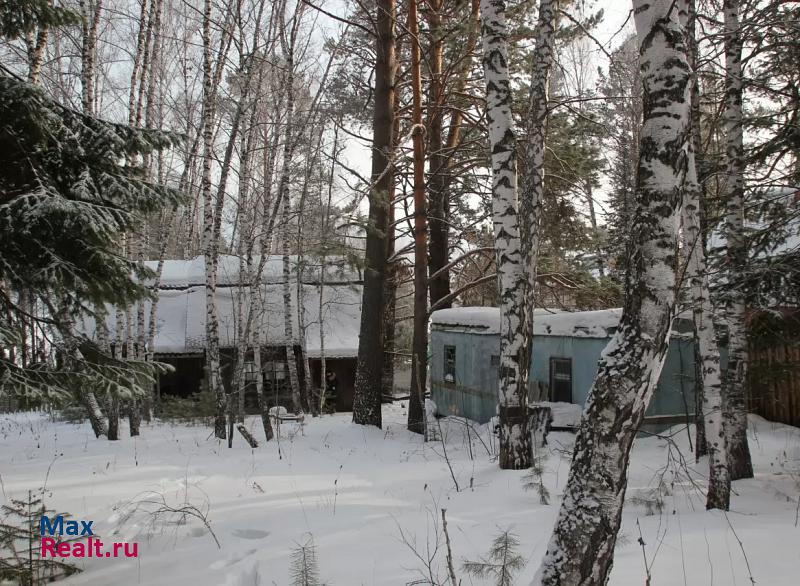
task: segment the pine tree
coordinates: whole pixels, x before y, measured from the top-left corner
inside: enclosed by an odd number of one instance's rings
[[[508,530],[504,530],[493,541],[487,558],[477,561],[468,561],[463,563],[463,568],[466,573],[477,578],[490,578],[496,586],[512,586],[514,582],[514,576],[525,566],[525,558],[518,553],[519,541],[517,537]]]

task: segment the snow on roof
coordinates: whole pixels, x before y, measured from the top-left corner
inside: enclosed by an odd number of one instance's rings
[[[164,261],[159,288],[168,289],[183,289],[194,286],[205,286],[205,259],[202,255],[186,260],[172,259]],[[343,257],[330,256],[325,259],[325,279],[326,283],[361,282],[362,278],[361,272],[349,265]],[[321,264],[317,260],[302,257],[302,267],[300,257],[294,255],[289,255],[290,271],[293,276],[299,272],[304,283],[319,283]],[[217,286],[236,286],[239,281],[239,257],[232,255],[220,255],[218,259],[218,267]],[[279,255],[269,255],[265,261],[260,282],[267,284],[283,283],[283,257]],[[153,271],[157,271],[158,261],[145,261],[145,265]],[[253,271],[258,267],[260,260],[259,255],[253,258]]]
[[[157,325],[153,351],[157,354],[177,354],[202,352],[206,346],[206,306],[204,278],[197,284],[191,284],[197,277],[196,270],[204,271],[202,256],[190,261],[166,261],[164,275],[168,279],[159,290],[157,309]],[[357,357],[361,307],[362,285],[357,282],[328,282],[328,275],[347,275],[336,267],[326,271],[326,283],[322,291],[322,304],[320,308],[320,287],[316,284],[302,284],[301,291],[306,348],[309,357],[321,356],[323,344],[326,357]],[[253,328],[258,324],[261,336],[260,345],[283,345],[287,342],[285,334],[284,288],[282,283],[262,283],[258,288],[258,295],[262,305],[261,310],[253,316]],[[220,347],[234,347],[237,341],[240,313],[246,320],[250,310],[249,295],[241,295],[238,286],[219,286],[216,291],[219,325]],[[290,285],[293,313],[293,344],[301,344],[298,305],[298,290],[296,282],[292,281]],[[111,339],[115,339],[116,323],[116,309],[108,305],[106,323]],[[96,327],[92,320],[84,320],[81,328],[86,335],[95,337]],[[145,328],[149,328],[151,301],[145,300]],[[273,272],[271,278],[277,278],[278,272]],[[320,335],[320,321],[324,326]],[[271,257],[266,264],[274,263]],[[279,275],[282,281],[282,266]],[[230,285],[236,282],[228,280]]]
[[[617,308],[591,311],[571,312],[543,308],[535,310],[533,333],[539,336],[583,337],[588,338],[607,338],[612,335],[622,316],[622,308]],[[492,307],[464,307],[435,311],[432,316],[432,324],[446,330],[467,331],[471,333],[500,334],[500,309]],[[676,319],[692,319],[689,312],[678,315]]]
[[[534,335],[545,335],[575,337],[606,338],[611,334],[611,330],[616,328],[621,318],[622,312],[621,308],[578,312],[564,312],[553,315],[546,315],[534,318]]]
[[[442,326],[446,329],[461,329],[483,334],[500,334],[501,316],[500,309],[495,307],[459,307],[434,311],[431,318],[432,325]],[[561,310],[544,308],[536,308],[533,315],[537,318],[557,314]]]
[[[493,307],[460,307],[434,311],[431,316],[431,325],[438,325],[474,329],[482,333],[492,334],[496,334],[500,332],[501,315],[499,308]]]

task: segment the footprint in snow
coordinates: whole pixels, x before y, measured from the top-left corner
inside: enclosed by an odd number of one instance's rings
[[[268,536],[270,532],[256,529],[235,529],[231,531],[232,535],[244,539],[253,540],[262,539]]]

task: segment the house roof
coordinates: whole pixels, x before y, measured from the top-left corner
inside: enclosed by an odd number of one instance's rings
[[[445,329],[470,331],[471,333],[490,334],[499,334],[501,327],[501,313],[499,308],[493,307],[460,307],[434,311],[431,318],[431,324]],[[556,314],[561,310],[544,308],[536,308],[533,313],[536,317],[534,324],[540,317]]]
[[[551,336],[597,338],[609,338],[618,325],[622,315],[622,309],[618,308],[590,311],[572,312],[553,310],[544,308],[535,310],[533,332],[535,336]],[[440,329],[483,334],[500,334],[501,314],[499,307],[464,307],[435,311],[432,316],[432,324]],[[681,320],[686,316],[681,315]]]
[[[185,260],[177,259],[164,259],[160,282],[160,289],[184,289],[189,287],[205,285],[205,257],[201,255],[194,258]],[[340,283],[361,282],[364,278],[359,270],[346,262],[345,257],[329,256],[325,258],[325,283]],[[319,261],[305,257],[301,258],[296,255],[289,255],[289,261],[292,280],[299,271],[303,283],[316,284],[320,283],[320,271],[322,266]],[[218,259],[217,282],[218,287],[235,286],[239,285],[239,270],[240,260],[238,256],[230,255],[220,255]],[[280,284],[284,282],[283,269],[283,255],[268,255],[265,261],[260,282],[266,284]],[[145,261],[145,265],[153,271],[157,271],[158,261]],[[254,271],[259,264],[261,257],[257,255],[253,258]]]
[[[323,349],[327,357],[357,357],[360,322],[362,287],[360,281],[345,281],[329,282],[327,277],[337,275],[341,279],[354,274],[351,269],[343,267],[326,268],[326,283],[322,291],[322,303],[320,307],[320,288],[318,282],[304,283],[300,287],[307,354],[312,357],[320,356]],[[199,278],[197,270],[203,270],[203,257],[185,261],[166,261],[157,303],[157,326],[153,351],[157,354],[178,354],[202,352],[206,345],[206,292],[203,278]],[[254,318],[253,325],[259,324],[262,345],[283,345],[287,343],[284,324],[285,313],[282,265],[273,257],[268,259],[264,276],[257,290],[263,307]],[[231,274],[238,274],[238,258],[222,256],[220,260],[220,283],[216,289],[220,347],[234,347],[237,341],[239,315],[247,316],[250,309],[248,295],[240,295],[240,290]],[[298,288],[295,279],[290,280],[290,294],[294,311],[292,317],[293,335],[292,344],[300,344],[301,337],[298,322]],[[116,309],[108,306],[106,324],[113,341],[116,329]],[[83,322],[83,331],[91,337],[95,337],[96,327],[92,320]],[[146,328],[149,328],[151,301],[144,302]]]

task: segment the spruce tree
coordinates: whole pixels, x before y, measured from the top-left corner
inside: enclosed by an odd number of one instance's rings
[[[88,407],[96,435],[105,432],[94,393],[128,396],[146,393],[160,365],[115,360],[75,328],[80,320],[97,317],[94,312],[107,304],[128,305],[149,294],[145,282],[152,276],[151,272],[116,253],[118,238],[134,229],[147,214],[178,203],[181,199],[177,190],[147,181],[143,166],[145,155],[172,146],[178,137],[158,130],[141,130],[92,117],[57,103],[41,88],[25,82],[0,65],[0,317],[0,391],[38,401],[77,398]],[[0,33],[10,41],[39,26],[66,26],[76,21],[74,13],[50,5],[46,0],[11,0],[0,4]]]

